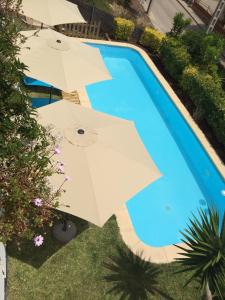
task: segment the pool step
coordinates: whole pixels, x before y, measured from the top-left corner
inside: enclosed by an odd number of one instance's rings
[[[79,95],[77,91],[75,91],[71,93],[67,93],[62,91],[62,96],[64,100],[67,100],[76,104],[80,104],[80,100]]]

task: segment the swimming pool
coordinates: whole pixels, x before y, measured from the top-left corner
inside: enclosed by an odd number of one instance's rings
[[[139,134],[149,153],[155,162],[163,176],[155,182],[147,187],[126,203],[132,223],[138,236],[145,244],[157,247],[164,246],[180,242],[180,231],[185,227],[192,212],[196,213],[199,208],[206,210],[208,206],[215,206],[221,215],[225,209],[225,198],[221,193],[225,188],[225,182],[190,128],[185,121],[164,89],[139,53],[131,48],[91,44],[99,48],[109,71],[114,79],[90,85],[86,87],[92,106],[96,110],[127,119],[134,120]]]
[[[50,100],[49,98],[32,98],[32,107],[35,108],[39,108],[43,106],[44,106],[57,102],[57,100],[53,99]]]

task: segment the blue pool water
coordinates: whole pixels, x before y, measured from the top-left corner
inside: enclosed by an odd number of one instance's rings
[[[40,107],[48,105],[53,103],[57,101],[58,100],[51,99],[51,103],[48,102],[50,102],[49,98],[32,98],[32,107],[35,108],[40,108]]]
[[[180,242],[181,236],[179,231],[185,228],[191,213],[196,213],[199,208],[207,209],[208,205],[216,207],[222,216],[225,209],[225,198],[221,192],[225,187],[225,183],[206,153],[201,146],[194,134],[176,108],[170,98],[138,52],[131,49],[111,46],[93,45],[99,48],[109,71],[114,79],[87,86],[87,91],[93,108],[112,115],[135,121],[137,129],[147,149],[163,176],[152,184],[148,186],[127,202],[127,207],[134,227],[138,236],[144,243],[154,246],[162,246]]]

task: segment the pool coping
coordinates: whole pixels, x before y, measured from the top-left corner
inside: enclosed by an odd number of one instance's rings
[[[75,38],[83,42],[87,42],[115,46],[131,48],[139,53],[145,61],[172,100],[176,107],[192,130],[217,169],[221,176],[225,179],[225,167],[215,151],[202,131],[195,122],[192,117],[169,84],[157,68],[146,52],[141,48],[132,44],[121,42],[117,42],[98,40],[79,38]],[[174,245],[170,245],[161,247],[154,247],[143,243],[138,237],[132,224],[126,205],[125,205],[116,212],[116,217],[122,238],[128,247],[135,253],[141,253],[143,258],[147,260],[150,260],[155,263],[168,263],[172,262],[181,255],[182,251]],[[88,97],[86,90],[84,89],[78,91],[81,100],[81,104],[87,107],[91,107],[91,103]],[[180,243],[176,245],[185,247],[185,243]]]

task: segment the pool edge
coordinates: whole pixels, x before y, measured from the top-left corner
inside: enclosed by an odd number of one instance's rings
[[[141,241],[136,233],[130,218],[126,205],[123,205],[116,213],[116,217],[118,226],[123,240],[133,253],[140,255],[145,260],[153,262],[153,263],[162,264],[174,262],[177,258],[181,257],[182,250],[172,244],[171,245],[158,247],[148,245]],[[178,243],[179,246],[183,247],[187,246],[183,243]]]

